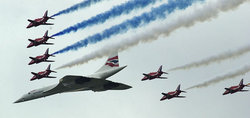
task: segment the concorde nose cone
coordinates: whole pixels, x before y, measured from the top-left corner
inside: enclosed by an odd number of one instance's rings
[[[23,99],[21,98],[17,100],[13,103],[18,103],[23,102]]]

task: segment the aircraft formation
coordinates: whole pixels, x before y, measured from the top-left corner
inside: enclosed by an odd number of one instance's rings
[[[84,91],[90,90],[96,92],[98,92],[110,90],[124,90],[132,88],[131,86],[121,83],[105,80],[109,77],[115,74],[128,66],[125,66],[119,67],[119,63],[118,52],[117,53],[110,55],[105,64],[98,70],[93,74],[87,76],[83,76],[67,75],[60,79],[58,84],[56,84],[38,89],[33,90],[24,95],[19,99],[14,102],[14,103],[18,103],[27,101],[56,94],[59,93],[69,92]],[[36,40],[28,39],[31,43],[26,47],[29,48],[41,45],[53,45],[53,43],[47,43],[48,39],[55,39],[52,37],[48,36],[48,31],[46,31],[43,37],[35,39]],[[34,57],[29,57],[31,60],[28,65],[37,64],[43,62],[55,62],[52,60],[47,60],[50,56],[54,57],[54,55],[50,54],[49,53],[49,48],[47,48],[46,52],[42,55]],[[54,19],[51,17],[47,17],[48,11],[46,11],[43,17],[33,20],[29,20],[27,21],[31,22],[26,28],[36,27],[40,25],[54,25],[52,24],[47,22],[48,19]],[[33,76],[30,80],[30,81],[37,80],[44,78],[55,78],[57,77],[51,76],[49,76],[51,72],[55,73],[57,72],[50,69],[51,65],[50,63],[45,71],[38,72],[38,73],[32,72],[30,73],[34,75]]]
[[[167,79],[167,77],[161,77],[162,74],[168,74],[167,72],[163,72],[162,69],[162,65],[161,65],[158,70],[159,71],[153,72],[151,72],[147,74],[143,73],[144,77],[141,80],[141,81],[157,79]],[[250,83],[248,84],[243,84],[243,79],[242,79],[239,84],[240,85],[232,86],[229,88],[225,88],[226,91],[221,95],[226,95],[230,93],[231,94],[238,92],[245,92],[249,90],[243,90],[244,87],[250,87]],[[186,93],[186,91],[184,91],[180,90],[180,85],[181,87],[180,83],[175,91],[173,91],[166,93],[162,93],[163,97],[159,100],[162,101],[166,99],[179,98],[185,98],[185,96],[179,96],[181,92]]]
[[[36,27],[42,25],[53,25],[52,23],[48,23],[46,22],[50,19],[55,19],[51,17],[48,17],[48,11],[46,11],[43,16],[42,18],[38,18],[34,20],[32,20],[28,19],[28,20],[30,23],[26,28]],[[30,44],[26,47],[28,48],[32,48],[30,47],[36,46],[34,47],[41,45],[53,45],[53,43],[47,43],[48,39],[55,39],[52,37],[48,36],[48,30],[47,30],[44,35],[43,37],[35,39],[36,40],[28,39],[30,42]],[[51,56],[54,57],[54,55],[50,54],[49,53],[49,48],[47,48],[46,52],[42,55],[34,57],[29,57],[31,60],[28,65],[37,64],[43,62],[54,62],[53,60],[49,60],[47,59]],[[38,73],[31,72],[31,74],[35,75],[29,80],[32,81],[37,79],[48,78],[57,78],[55,77],[49,76],[51,72],[56,72],[51,70],[50,71],[51,64],[49,64],[46,70]]]
[[[13,103],[18,103],[27,101],[56,94],[59,93],[70,92],[83,91],[90,90],[96,92],[111,90],[124,90],[132,88],[131,86],[121,83],[111,81],[106,79],[111,76],[117,73],[127,66],[120,67],[119,64],[118,53],[109,56],[105,64],[98,70],[93,74],[87,76],[83,76],[67,75],[60,79],[58,84],[53,85],[31,91],[24,95]],[[43,37],[32,40],[33,39],[28,39],[30,43],[27,48],[35,47],[41,45],[53,45],[53,43],[46,43],[50,39],[55,39],[48,35],[48,29],[43,36]],[[53,23],[46,23],[50,19],[55,19],[48,16],[48,11],[46,11],[43,17],[33,20],[27,19],[30,23],[26,28],[36,27],[42,25],[53,25]],[[43,62],[55,62],[52,60],[48,60],[49,57],[53,57],[55,55],[49,53],[49,47],[44,54],[39,56],[33,57],[29,57],[31,60],[28,65],[37,64]],[[57,78],[53,76],[49,76],[52,72],[56,73],[56,71],[50,70],[51,64],[49,64],[46,70],[37,73],[31,72],[33,76],[29,81],[38,80],[44,78]],[[166,72],[162,71],[162,66],[160,66],[157,72],[151,72],[147,74],[143,73],[144,77],[140,81],[159,79],[169,79],[166,77],[160,77],[164,74],[169,74]],[[185,96],[180,96],[181,92],[186,93],[186,91],[181,90],[180,87],[181,85],[179,84],[176,90],[171,92],[162,93],[163,97],[159,100],[162,101],[167,99],[178,98],[185,98]],[[238,92],[244,92],[249,90],[243,90],[243,87],[250,86],[248,83],[247,85],[243,84],[243,78],[239,85],[230,87],[231,88],[225,88],[226,91],[222,95],[232,94]]]
[[[149,80],[158,79],[169,79],[166,77],[161,77],[162,74],[168,74],[167,72],[163,72],[162,69],[162,65],[161,65],[158,70],[157,72],[151,72],[147,74],[143,73],[144,76],[141,81]],[[166,99],[171,99],[176,97],[177,98],[183,98],[186,96],[179,96],[181,92],[187,93],[184,91],[180,90],[180,86],[182,85],[179,84],[176,90],[171,92],[166,93],[162,93],[163,97],[159,100],[162,101]]]

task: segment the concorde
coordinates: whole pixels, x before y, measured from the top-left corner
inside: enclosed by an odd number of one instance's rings
[[[70,92],[82,91],[91,90],[95,92],[97,92],[109,90],[125,90],[133,87],[131,87],[131,86],[116,82],[113,82],[105,79],[115,74],[125,68],[126,66],[119,67],[118,53],[111,55],[103,66],[93,74],[88,76],[83,76],[67,75],[60,79],[58,84],[53,85],[31,91],[21,97],[21,98],[14,102],[14,103],[18,103],[27,101],[52,95],[59,93]]]

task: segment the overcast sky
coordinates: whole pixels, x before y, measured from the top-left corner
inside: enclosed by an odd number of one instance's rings
[[[160,65],[163,65],[163,70],[167,70],[182,65],[208,58],[208,57],[230,51],[233,51],[245,46],[250,46],[249,38],[250,30],[250,6],[249,2],[244,4],[237,8],[226,12],[222,12],[215,18],[211,20],[198,23],[191,27],[178,29],[166,37],[162,37],[157,40],[151,42],[143,43],[119,53],[120,65],[128,65],[128,67],[107,80],[124,83],[132,86],[133,88],[122,91],[114,91],[96,92],[88,91],[58,94],[18,104],[13,104],[14,101],[18,99],[24,94],[35,89],[58,83],[59,79],[66,75],[88,75],[96,71],[105,62],[106,58],[94,60],[79,66],[58,70],[58,73],[52,75],[58,77],[54,79],[47,78],[36,81],[29,81],[32,76],[30,72],[38,72],[43,70],[47,67],[48,63],[43,63],[35,65],[28,65],[30,60],[28,57],[43,54],[48,47],[54,52],[89,36],[142,13],[165,2],[164,1],[158,2],[143,9],[137,10],[127,15],[112,19],[102,24],[62,36],[56,37],[56,39],[48,41],[56,44],[52,46],[41,46],[27,49],[28,39],[34,39],[43,36],[46,30],[49,30],[49,35],[56,33],[74,24],[108,10],[116,5],[126,2],[126,0],[105,0],[90,7],[67,14],[55,17],[55,20],[48,20],[56,25],[50,26],[42,26],[34,28],[26,29],[26,27],[29,23],[26,19],[34,19],[42,16],[47,9],[50,16],[61,10],[80,2],[82,0],[34,0],[30,1],[24,0],[1,0],[0,3],[0,31],[1,36],[0,43],[1,64],[0,91],[1,95],[0,100],[0,117],[3,118],[67,118],[71,117],[78,118],[95,118],[99,117],[106,118],[114,117],[119,118],[159,118],[163,117],[178,118],[190,117],[191,118],[220,118],[224,117],[231,118],[249,118],[250,92],[238,93],[232,95],[222,96],[225,87],[229,87],[238,84],[242,77],[246,83],[250,83],[250,77],[249,73],[219,83],[205,88],[193,89],[183,93],[187,98],[183,99],[175,99],[160,101],[161,93],[175,90],[179,83],[182,89],[204,82],[213,78],[236,70],[246,65],[249,65],[250,54],[248,53],[236,58],[202,67],[186,70],[173,71],[169,72],[168,80],[163,80],[141,81],[143,77],[142,73],[146,73],[157,70]],[[56,62],[52,64],[52,69],[88,54],[104,45],[131,35],[138,32],[142,32],[147,26],[129,31],[127,33],[115,36],[109,40],[83,48],[77,51],[72,51],[52,57]],[[162,23],[157,21],[152,24]]]

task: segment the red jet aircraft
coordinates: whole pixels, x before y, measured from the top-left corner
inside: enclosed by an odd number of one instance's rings
[[[245,85],[243,83],[243,79],[242,79],[239,84],[240,85],[234,86],[229,87],[231,88],[225,88],[226,90],[223,94],[223,95],[230,94],[228,93],[232,94],[238,92],[245,92],[249,90],[242,90],[245,86],[249,86],[249,84]]]
[[[57,77],[49,76],[51,72],[57,73],[55,72],[57,71],[54,71],[50,70],[50,66],[52,65],[49,65],[46,70],[38,73],[30,72],[34,75],[30,80],[30,81],[37,80],[35,79],[49,78],[55,78]]]
[[[157,72],[152,72],[147,74],[143,73],[144,77],[142,80],[142,81],[146,80],[150,80],[158,78],[161,79],[167,79],[167,77],[161,77],[162,74],[169,74],[167,72],[163,72],[162,69],[162,65],[161,65],[158,70]]]
[[[47,60],[48,58],[49,57],[54,55],[49,54],[49,49],[47,49],[44,55],[38,56],[34,58],[35,57],[30,57],[28,58],[32,59],[28,65],[30,65],[36,63],[36,64],[42,62],[55,62],[51,60]]]
[[[48,39],[55,39],[53,38],[48,36],[48,30],[47,30],[42,38],[38,38],[34,40],[30,39],[27,39],[31,42],[27,47],[27,48],[34,47],[32,46],[37,46],[42,44],[47,45],[53,45],[53,43],[47,43]]]
[[[39,26],[40,25],[53,25],[53,23],[46,23],[48,19],[55,19],[51,17],[49,17],[47,16],[48,12],[47,10],[42,18],[38,18],[34,20],[32,20],[28,19],[28,21],[31,23],[25,28],[30,28],[34,26],[35,27]]]
[[[180,90],[180,86],[179,84],[176,90],[177,91],[174,91],[166,93],[162,93],[162,95],[165,95],[159,100],[162,101],[166,99],[171,99],[175,97],[180,98],[185,98],[185,96],[180,96],[178,95],[182,92],[187,93],[184,91]]]

